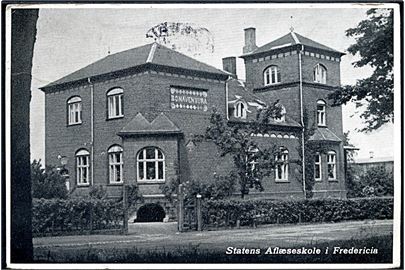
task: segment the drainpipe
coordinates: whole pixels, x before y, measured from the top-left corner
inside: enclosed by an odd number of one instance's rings
[[[94,85],[91,81],[90,76],[88,79],[88,82],[90,86],[91,103],[90,106],[90,112],[91,122],[90,120],[91,128],[91,165],[91,186],[93,186],[94,172]]]
[[[227,77],[229,78],[225,81],[225,101],[226,105],[225,103],[226,113],[226,119],[229,120],[229,114],[228,101],[229,97],[228,99],[228,94],[229,90],[228,81],[231,80],[231,77]]]
[[[305,181],[306,179],[305,174],[306,170],[305,163],[305,131],[303,109],[303,96],[302,75],[302,55],[304,51],[304,45],[301,44],[301,48],[298,55],[299,61],[299,84],[300,104],[300,117],[302,128],[301,138],[302,150],[302,176],[303,188],[304,198],[306,198],[306,185]]]

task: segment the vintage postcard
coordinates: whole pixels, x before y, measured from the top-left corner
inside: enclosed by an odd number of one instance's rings
[[[398,268],[402,265],[401,178],[402,165],[401,72],[402,51],[401,44],[402,3],[329,3],[153,4],[3,3],[5,52],[2,57],[5,64],[3,91],[5,183],[3,189],[6,204],[3,267],[24,269],[65,268],[140,268],[161,269],[201,268],[254,269],[283,268]]]

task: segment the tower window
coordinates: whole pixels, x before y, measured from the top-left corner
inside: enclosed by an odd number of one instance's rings
[[[271,66],[267,68],[266,68],[264,72],[264,85],[269,85],[279,83],[281,82],[281,78],[279,68],[276,66]]]
[[[327,72],[326,67],[320,64],[317,64],[314,68],[314,82],[325,84],[326,84],[327,74]]]
[[[123,108],[122,104],[123,100],[123,89],[119,88],[115,88],[110,90],[107,92],[107,97],[108,119],[123,117]]]
[[[123,160],[122,156],[123,150],[121,146],[115,145],[117,146],[113,146],[108,149],[109,170],[109,183],[112,184],[119,184],[123,182]]]
[[[139,152],[137,158],[137,170],[138,174],[137,174],[139,182],[146,181],[165,181],[165,159],[162,151],[155,147],[146,147]]]
[[[288,154],[288,150],[286,149],[281,149],[280,153],[275,157],[276,165],[276,169],[275,171],[276,175],[275,180],[278,181],[288,181],[288,161],[289,159]]]
[[[89,180],[89,172],[90,168],[89,159],[90,155],[88,151],[84,149],[80,150],[76,153],[76,173],[77,185],[89,185],[90,181]]]
[[[68,109],[68,125],[82,124],[82,101],[80,97],[78,96],[74,96],[76,97],[72,97],[67,101]]]
[[[247,111],[246,104],[245,104],[242,102],[237,102],[235,105],[234,115],[236,118],[240,118],[245,119],[247,115]]]
[[[336,153],[333,151],[329,151],[327,156],[328,174],[328,179],[331,180],[336,180]]]
[[[318,100],[317,103],[317,122],[318,126],[326,126],[326,102],[322,100]]]

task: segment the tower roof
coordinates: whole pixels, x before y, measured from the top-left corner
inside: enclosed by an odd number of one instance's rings
[[[287,34],[281,37],[262,46],[247,54],[242,55],[241,58],[248,56],[259,54],[274,50],[299,44],[309,47],[322,50],[324,51],[328,51],[339,54],[343,55],[345,54],[334,49],[319,43],[301,35],[292,31]]]
[[[112,73],[147,64],[153,64],[168,67],[178,68],[207,73],[223,75],[229,75],[221,70],[187,56],[157,43],[152,43],[146,45],[109,55],[91,64],[72,73],[41,88],[42,89],[53,86],[81,80],[101,75]]]

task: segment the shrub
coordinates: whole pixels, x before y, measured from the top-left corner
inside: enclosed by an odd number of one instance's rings
[[[123,223],[123,212],[122,203],[109,199],[81,198],[71,198],[66,200],[62,199],[33,199],[32,223],[33,233],[38,234],[55,233],[88,231],[95,230],[117,229],[121,227]]]
[[[48,166],[44,169],[42,168],[41,161],[34,160],[31,165],[32,194],[33,198],[43,198],[47,199],[56,198],[61,198],[63,199],[67,197],[68,193],[65,183],[65,180],[60,174],[54,167]]]
[[[381,219],[391,219],[393,216],[393,198],[363,198],[365,199],[348,200],[334,199],[290,201],[254,200],[209,200],[204,202],[203,207],[203,221],[204,225],[210,227],[234,226],[239,219],[241,225],[247,225],[252,224],[254,219],[263,224],[286,223],[311,222],[334,222],[348,220]]]

